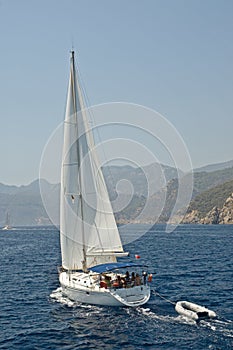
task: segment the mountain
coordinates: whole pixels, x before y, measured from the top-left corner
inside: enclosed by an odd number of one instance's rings
[[[157,163],[155,163],[142,167],[134,167],[126,165],[122,166],[107,166],[103,168],[103,172],[109,193],[115,195],[120,192],[126,194],[131,194],[133,193],[138,196],[146,196],[149,194],[151,195],[157,192],[167,184],[167,182],[174,178],[177,178],[178,174],[183,177],[183,172],[180,170],[166,165],[162,165]]]
[[[9,186],[0,184],[0,224],[4,225],[6,214],[8,211],[10,218],[10,222],[11,226],[46,224],[50,223],[46,212],[43,205],[40,193],[39,186],[39,180],[37,180],[26,186]],[[47,187],[51,188],[51,184],[47,183]],[[44,183],[47,182],[43,179]]]
[[[2,193],[8,194],[15,193],[18,189],[19,187],[12,185],[14,186],[7,185],[3,185],[5,184],[0,183],[0,193],[4,194]]]
[[[194,169],[194,172],[211,172],[219,170],[223,170],[224,169],[233,167],[233,160],[230,160],[230,161],[219,163],[207,165],[199,168]]]
[[[224,203],[227,197],[231,196],[230,195],[233,191],[233,180],[231,180],[201,193],[195,197],[193,201],[191,201],[189,208],[189,210],[198,210],[202,216],[208,213],[214,206],[221,207]]]
[[[188,209],[186,214],[183,220],[184,223],[210,223],[214,224],[223,223],[233,223],[233,205],[231,209],[228,204],[233,201],[231,200],[233,191],[233,180],[231,180],[201,193],[194,198],[191,202]]]
[[[229,168],[228,168],[211,172],[203,172],[195,173],[195,171],[193,175],[194,177],[194,197],[199,193],[200,193],[207,190],[222,184],[228,181],[233,179],[233,167]]]
[[[223,204],[223,202],[226,198],[231,192],[227,191],[227,185],[225,185],[229,180],[233,180],[233,167],[225,169],[214,171],[210,173],[206,172],[196,173],[193,174],[193,187],[192,200],[188,210],[192,209],[196,210],[198,206],[201,213],[203,207],[209,210],[213,207],[207,205],[207,201],[204,201],[204,196],[206,192],[206,198],[210,200],[210,190],[215,188],[216,186],[220,186],[220,191],[215,193],[215,190],[213,190],[213,199],[217,205]],[[168,181],[166,188],[166,199],[164,207],[159,219],[160,222],[167,222],[171,216],[172,210],[176,202],[179,187],[177,177]],[[183,184],[184,190],[189,184],[188,178],[191,174],[186,174],[179,179]],[[158,201],[162,200],[159,195],[162,192],[158,192],[156,195]],[[180,210],[180,215],[188,208],[183,208],[182,213]],[[224,191],[222,190],[221,185],[223,185]]]
[[[152,196],[166,186],[167,182],[178,174],[183,174],[180,170],[164,165],[156,164],[153,164],[140,168],[129,166],[109,166],[103,168],[103,173],[105,178],[116,216],[119,221],[125,220],[131,220],[135,219],[143,208],[145,201],[148,196]],[[39,180],[35,180],[30,184],[26,186],[8,186],[0,183],[0,225],[4,225],[7,211],[11,218],[11,225],[22,225],[51,224],[46,211],[47,209],[55,222],[59,224],[59,207],[60,187],[59,183],[54,185],[49,183],[45,180],[41,180],[41,189],[39,185]],[[47,206],[45,211],[43,200]],[[40,190],[42,190],[42,198],[41,197]]]
[[[180,171],[168,166],[156,164],[152,164],[142,168],[127,166],[112,166],[104,167],[103,171],[116,219],[118,223],[124,223],[129,222],[140,223],[167,222],[170,217],[172,210],[177,199],[178,189],[178,183],[177,176],[180,175],[185,189],[189,184],[187,180],[190,174],[184,174]],[[49,218],[53,218],[52,222],[59,223],[59,208],[60,184],[50,184],[45,180],[41,180],[41,188],[39,185],[39,179],[26,186],[8,186],[0,183],[0,225],[4,225],[7,211],[9,213],[11,221],[11,225],[15,226],[20,225],[47,225],[52,223]],[[188,209],[184,222],[200,223],[203,218],[215,207],[220,210],[233,191],[233,167],[209,172],[194,172],[194,187],[192,200]],[[42,189],[42,198],[40,191]]]

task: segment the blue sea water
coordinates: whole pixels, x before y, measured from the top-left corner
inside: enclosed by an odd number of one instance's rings
[[[153,291],[150,301],[145,305],[136,309],[104,307],[76,304],[62,297],[59,287],[57,268],[60,264],[59,232],[55,229],[43,227],[18,229],[0,232],[1,249],[0,260],[1,266],[0,313],[0,349],[114,349],[219,349],[233,349],[233,343],[233,230],[233,226],[199,226],[181,225],[172,233],[166,233],[163,226],[157,225],[138,240],[128,245],[127,249],[133,254],[141,254],[141,260],[149,265],[149,270],[157,272],[151,286]],[[207,307],[215,311],[218,316],[216,320],[203,320],[199,324],[183,318],[177,314],[172,303],[179,300],[187,300]],[[127,228],[136,232],[143,227],[139,225],[131,225]]]

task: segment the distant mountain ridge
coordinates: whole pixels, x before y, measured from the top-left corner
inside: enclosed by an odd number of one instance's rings
[[[195,167],[194,172],[211,172],[219,170],[223,170],[224,169],[233,167],[233,160],[229,160],[229,161],[219,163],[211,164],[202,167],[196,168]]]
[[[226,168],[209,172],[204,172],[194,173],[194,196],[197,194],[212,188],[230,180],[233,179],[233,167],[229,167],[231,168]]]
[[[112,166],[104,167],[103,171],[110,197],[113,201],[113,205],[120,220],[123,216],[127,216],[129,221],[134,216],[134,212],[138,210],[142,205],[149,192],[151,196],[165,186],[168,181],[179,174],[183,174],[182,171],[169,166],[157,164],[156,163],[140,168],[129,166]],[[42,202],[40,191],[39,180],[35,180],[30,184],[26,186],[11,186],[0,184],[0,224],[3,225],[4,223],[6,212],[10,213],[12,225],[20,225],[51,224]],[[59,224],[59,198],[60,184],[53,185],[42,179],[42,185],[43,193],[47,198],[51,212],[52,212],[54,221]],[[118,204],[122,205],[121,201],[126,202],[130,199],[130,204],[122,214],[118,214],[119,209]],[[115,200],[118,196],[118,203]]]
[[[7,212],[9,213],[11,226],[30,225],[35,225],[40,223],[40,219],[44,217],[43,224],[48,224],[49,222],[48,218],[41,199],[39,188],[39,180],[34,180],[31,184],[24,186],[6,186],[0,183],[0,224],[4,226],[5,217]]]
[[[114,210],[117,222],[122,223],[130,222],[141,223],[166,222],[169,218],[176,200],[178,191],[178,182],[177,178],[178,174],[185,180],[186,175],[179,170],[168,166],[156,164],[152,164],[143,168],[136,168],[129,166],[113,166],[105,167],[103,171]],[[10,213],[11,224],[16,226],[25,225],[47,225],[51,224],[50,220],[43,204],[40,192],[39,180],[35,180],[30,185],[16,186],[5,185],[0,183],[0,225],[4,226],[6,212]],[[233,191],[231,186],[233,179],[233,167],[229,167],[209,172],[204,171],[200,172],[194,172],[194,182],[193,199],[188,209],[188,216],[193,211],[197,211],[200,220],[215,206],[218,208],[222,206],[227,198]],[[45,180],[41,180],[43,191],[46,195],[56,223],[59,224],[59,208],[60,184],[50,184]],[[161,214],[160,212],[160,205],[165,199],[165,204]],[[233,162],[220,163],[220,168],[224,165],[233,163]],[[147,202],[147,211],[143,212],[144,207]],[[217,169],[214,164],[212,169]],[[126,205],[122,210],[122,204]],[[205,207],[205,214],[202,208]]]

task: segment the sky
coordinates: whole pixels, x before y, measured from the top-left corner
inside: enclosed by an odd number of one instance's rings
[[[189,151],[194,168],[233,159],[233,20],[233,2],[229,0],[144,0],[120,0],[116,1],[98,0],[0,0],[0,94],[1,98],[0,109],[1,126],[0,147],[1,164],[0,181],[5,184],[27,184],[38,178],[41,155],[45,144],[53,131],[63,121],[69,70],[69,53],[72,47],[75,49],[82,78],[91,105],[120,101],[138,104],[156,110],[172,123],[183,139]]]

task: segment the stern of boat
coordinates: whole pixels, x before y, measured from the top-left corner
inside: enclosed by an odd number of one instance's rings
[[[110,294],[123,305],[131,307],[137,307],[143,305],[148,302],[148,301],[150,297],[150,287],[147,285],[139,285],[141,286],[137,286],[130,288],[126,288],[116,289],[110,290]]]

